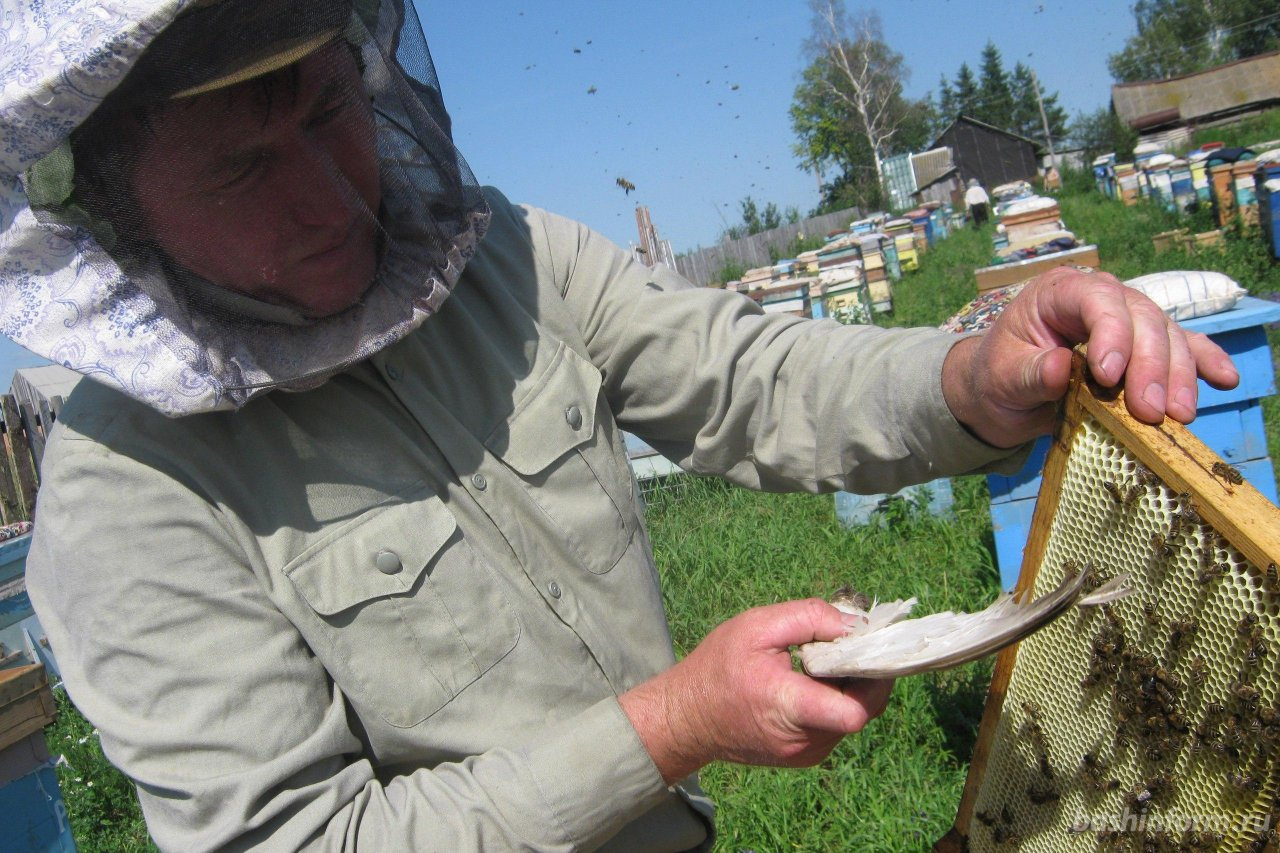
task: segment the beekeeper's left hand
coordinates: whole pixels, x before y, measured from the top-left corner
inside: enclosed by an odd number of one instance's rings
[[[1013,447],[1050,430],[1056,402],[1065,394],[1070,374],[1072,345],[1087,342],[1089,367],[1095,380],[1108,387],[1124,382],[1127,406],[1135,418],[1154,425],[1167,416],[1188,424],[1196,415],[1197,375],[1216,388],[1232,388],[1240,377],[1229,356],[1207,336],[1183,330],[1145,295],[1122,284],[1110,274],[1062,266],[1036,277],[1004,310],[986,334],[961,341],[949,353],[943,367],[943,393],[953,415],[976,435],[994,446]]]

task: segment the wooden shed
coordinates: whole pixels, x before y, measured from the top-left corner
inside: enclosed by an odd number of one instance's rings
[[[935,148],[946,146],[951,149],[953,161],[962,185],[975,178],[987,189],[1017,180],[1030,180],[1038,174],[1037,145],[1030,139],[998,128],[962,114],[940,135],[934,144]]]

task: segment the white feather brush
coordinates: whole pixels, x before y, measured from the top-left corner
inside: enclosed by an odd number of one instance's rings
[[[1068,577],[1053,591],[1034,601],[1019,601],[1010,593],[1001,594],[987,609],[976,613],[941,612],[914,619],[906,619],[917,599],[879,603],[867,607],[865,597],[833,601],[840,610],[864,619],[836,641],[807,643],[799,648],[799,657],[808,674],[820,677],[888,678],[949,668],[990,655],[1049,624],[1073,605],[1096,607],[1129,595],[1128,575],[1122,574],[1085,595],[1085,585],[1094,572],[1085,570]]]

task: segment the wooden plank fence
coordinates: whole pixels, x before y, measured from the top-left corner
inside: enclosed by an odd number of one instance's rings
[[[798,235],[823,236],[835,231],[846,231],[852,222],[863,216],[859,208],[851,208],[790,224],[735,240],[726,240],[715,246],[699,249],[676,256],[676,269],[679,274],[699,286],[705,287],[718,280],[719,272],[730,262],[738,264],[747,269],[773,264],[770,249],[778,257],[784,258]]]
[[[46,401],[42,399],[22,399],[13,393],[0,396],[0,429],[3,439],[3,451],[0,455],[0,525],[32,519],[39,479],[39,474],[47,433],[52,426],[63,403],[62,396],[55,396]]]

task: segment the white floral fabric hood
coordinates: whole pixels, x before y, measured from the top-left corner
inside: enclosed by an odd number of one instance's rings
[[[334,315],[311,320],[243,295],[227,293],[191,275],[176,283],[172,266],[158,259],[123,265],[102,238],[103,229],[83,217],[56,186],[74,171],[67,140],[122,82],[156,38],[192,7],[209,5],[209,0],[43,0],[5,0],[0,19],[0,310],[0,331],[27,349],[118,390],[170,416],[237,408],[269,390],[306,390],[407,335],[440,307],[484,234],[490,213],[473,175],[455,148],[427,47],[411,4],[393,0],[355,0],[344,35],[359,55],[365,89],[374,109],[381,193],[379,257],[374,281],[357,304]]]

